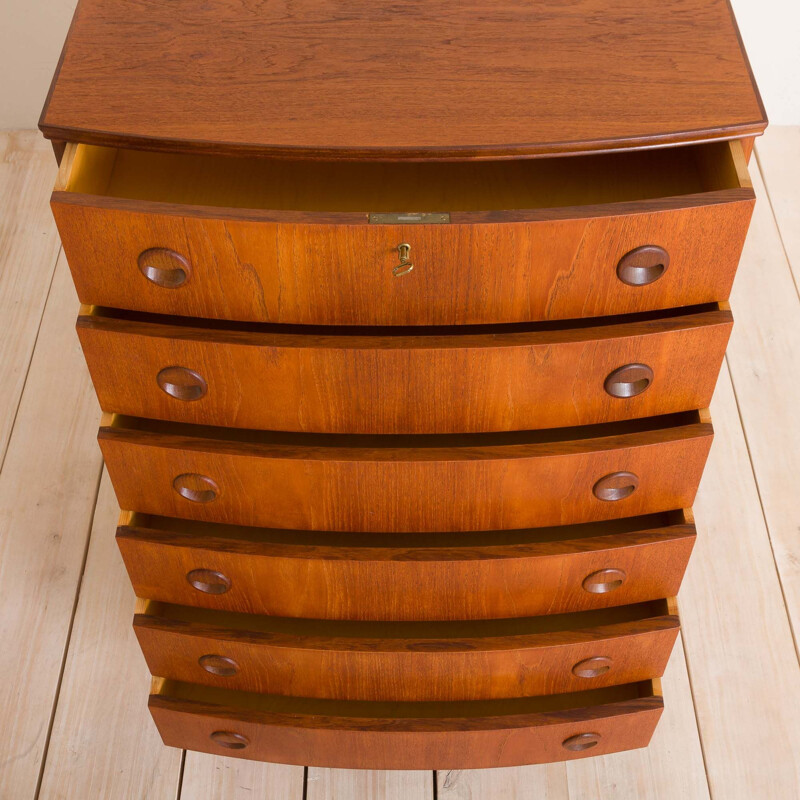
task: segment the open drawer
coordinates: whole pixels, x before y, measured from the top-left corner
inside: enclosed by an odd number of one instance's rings
[[[728,297],[755,199],[740,142],[732,141],[641,151],[532,160],[435,163],[361,163],[282,160],[150,152],[69,144],[64,155],[51,204],[82,303],[177,315],[280,323],[378,325],[435,325],[553,320],[636,312],[719,301]]]
[[[140,417],[228,427],[344,434],[440,434],[542,429],[628,419],[700,409],[709,405],[732,325],[731,312],[715,303],[674,312],[628,315],[586,322],[443,328],[359,328],[284,326],[243,323],[216,323],[202,327],[194,320],[83,306],[77,330],[102,409]]]
[[[139,512],[232,524],[308,530],[372,532],[476,531],[558,525],[626,517],[688,507],[693,501],[713,436],[711,421],[704,411],[592,426],[512,433],[447,436],[358,436],[278,433],[188,425],[114,415],[105,416],[97,437],[121,507]]]
[[[350,622],[272,617],[217,611],[139,600],[133,626],[152,674],[185,682],[260,693],[345,700],[384,701],[450,701],[526,697],[608,687],[662,676],[680,626],[674,599],[646,603],[584,612],[498,620],[430,622]],[[294,592],[306,591],[301,583]]]
[[[593,690],[539,697],[481,701],[441,702],[364,702],[285,697],[219,689],[155,678],[148,705],[165,744],[174,747],[271,762],[357,769],[458,769],[511,766],[551,762],[610,753],[647,746],[664,707],[658,679]]]
[[[254,614],[318,619],[392,621],[486,619],[522,617],[589,610],[650,601],[677,594],[697,535],[691,509],[585,524],[516,530],[425,534],[362,534],[269,529],[201,522],[122,511],[116,539],[136,595],[172,604]]]

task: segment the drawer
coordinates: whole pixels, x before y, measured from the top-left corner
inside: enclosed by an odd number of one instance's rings
[[[277,160],[119,150],[86,145],[68,145],[51,203],[81,302],[155,313],[248,321],[330,325],[438,325],[524,322],[622,314],[718,301],[727,299],[755,201],[740,143],[735,141],[621,153],[523,160],[440,163],[361,163]]]
[[[696,411],[604,425],[516,433],[422,436],[355,436],[265,432],[187,425],[114,415],[104,421],[99,433],[100,446],[121,507],[140,512],[217,522],[306,530],[408,532],[510,529],[575,523],[650,513],[691,506],[712,439],[712,425]]]
[[[85,307],[78,321],[78,332],[102,409],[131,415],[199,424],[285,431],[372,434],[462,433],[550,428],[629,419],[706,407],[710,401],[732,325],[730,310],[711,304],[677,312],[604,318],[592,325],[559,323],[451,328],[373,329],[368,334],[352,329],[229,324],[200,327],[188,320]]]
[[[456,769],[501,767],[569,760],[647,746],[664,707],[659,681],[647,681],[601,689],[541,697],[482,701],[398,703],[330,700],[264,695],[200,686],[155,678],[149,706],[164,743],[173,747],[277,763],[359,769]]]
[[[346,622],[268,617],[207,610],[142,600],[133,626],[152,674],[174,680],[266,694],[346,700],[383,701],[449,701],[512,698],[573,692],[661,677],[680,627],[673,600],[569,614],[498,620],[458,622]]]
[[[650,601],[677,594],[696,536],[690,509],[638,517],[553,528],[449,534],[362,534],[280,530],[234,526],[122,512],[116,538],[136,595],[172,604],[252,614],[315,619],[393,621],[491,619],[565,613]]]

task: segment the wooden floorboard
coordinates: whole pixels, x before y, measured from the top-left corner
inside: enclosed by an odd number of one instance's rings
[[[308,768],[307,800],[376,800],[433,800],[433,773],[429,771],[376,771]]]
[[[780,238],[793,271],[796,285],[800,285],[800,126],[772,126],[757,142],[756,157],[762,172],[771,208],[780,231]]]
[[[714,800],[752,800],[756,798],[794,799],[800,782],[800,716],[798,712],[800,677],[788,620],[738,412],[727,368],[723,368],[711,407],[716,436],[694,508],[699,533],[679,597],[683,635],[711,793]]]
[[[56,165],[51,146],[35,131],[0,132],[0,465],[4,458],[23,388],[60,246],[58,235],[50,212],[48,200],[56,174]]]
[[[91,540],[67,657],[39,800],[77,800],[81,798],[172,800],[177,796],[181,763],[181,751],[163,745],[147,709],[150,676],[132,628],[135,598],[113,537],[120,512],[111,484],[104,472],[92,527]]]
[[[0,484],[0,637],[0,717],[3,721],[0,739],[0,799],[27,800],[35,796],[46,745],[87,544],[102,462],[95,439],[99,411],[73,328],[76,312],[75,297],[66,262],[62,257],[58,265],[10,441]]]
[[[800,395],[800,302],[784,247],[796,248],[797,268],[800,266],[800,181],[792,194],[786,184],[787,176],[800,178],[800,129],[782,129],[766,140],[764,150],[770,157],[761,157],[762,143],[757,144],[759,159],[769,171],[765,174],[766,190],[757,169],[753,170],[754,185],[760,200],[754,216],[731,300],[736,322],[728,350],[728,360],[766,523],[795,635],[800,635]],[[779,230],[770,208],[774,208],[782,221]]]
[[[302,800],[304,773],[303,767],[261,763],[191,752],[187,752],[180,796],[180,800],[266,800]]]

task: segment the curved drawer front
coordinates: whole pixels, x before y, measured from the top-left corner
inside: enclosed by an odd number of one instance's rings
[[[548,160],[451,164],[305,164],[109,150],[82,145],[69,149],[52,206],[80,298],[85,303],[167,314],[248,321],[336,325],[436,325],[523,322],[609,315],[719,301],[728,296],[755,200],[739,142],[645,152]],[[368,214],[406,209],[435,211],[417,224],[403,223],[416,215],[401,215],[392,224],[369,223],[391,217]]]
[[[666,601],[574,614],[512,620],[430,623],[376,623],[297,620],[209,611],[146,601],[134,618],[134,628],[152,674],[179,681],[268,694],[347,700],[384,701],[451,701],[522,697],[570,692],[639,681],[662,676],[680,624]]]
[[[649,681],[597,690],[539,698],[447,703],[374,703],[293,698],[221,690],[156,679],[149,707],[166,745],[222,755],[289,764],[313,764],[324,767],[387,769],[459,769],[509,766],[553,762],[647,746],[664,706],[659,687]]]
[[[620,317],[592,327],[530,326],[510,332],[502,328],[476,333],[353,335],[330,329],[285,333],[275,326],[205,328],[162,322],[163,318],[89,309],[78,319],[78,332],[103,410],[188,423],[260,429],[333,433],[461,433],[552,428],[650,416],[706,407],[710,401],[732,324],[731,312],[711,305],[680,315]]]
[[[508,434],[429,437],[360,437],[265,433],[206,428],[119,417],[100,429],[99,441],[121,506],[135,511],[209,521],[306,530],[401,532],[492,530],[574,523],[656,512],[691,506],[712,439],[712,427],[695,412],[613,425]]]
[[[688,510],[592,524],[504,532],[495,530],[476,534],[339,534],[328,532],[280,531],[202,523],[125,512],[116,538],[137,596],[175,604],[251,614],[318,619],[395,621],[489,619],[555,614],[639,603],[677,594],[695,539],[695,530]],[[623,577],[602,583],[610,570]]]

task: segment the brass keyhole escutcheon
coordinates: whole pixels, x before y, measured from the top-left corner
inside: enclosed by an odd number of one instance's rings
[[[414,265],[410,260],[411,244],[404,242],[398,245],[397,250],[399,254],[400,263],[392,269],[393,277],[399,277],[408,274],[414,269]]]

